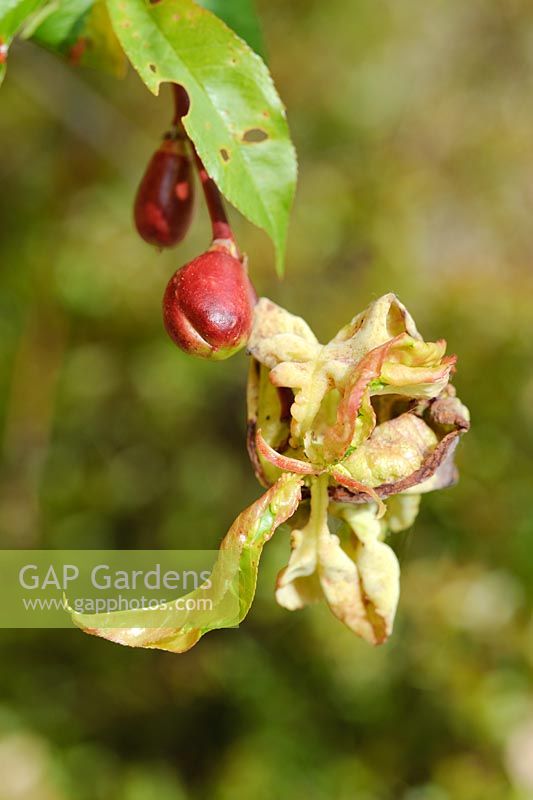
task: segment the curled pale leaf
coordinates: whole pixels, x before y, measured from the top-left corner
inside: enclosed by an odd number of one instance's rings
[[[329,499],[327,492],[327,477],[323,476],[311,482],[311,507],[308,521],[302,529],[293,529],[291,536],[291,555],[287,567],[280,572],[277,579],[276,598],[279,604],[291,611],[323,598],[319,572],[319,552],[322,542],[330,536],[327,519]]]
[[[412,526],[418,514],[421,499],[420,494],[399,494],[389,498],[386,503],[386,513],[383,519],[383,524],[393,533],[404,531]]]
[[[270,380],[277,387],[291,390],[294,396],[291,410],[290,431],[291,435],[289,444],[293,447],[298,447],[304,431],[308,428],[319,411],[324,397],[331,383],[330,377],[325,371],[322,356],[324,349],[319,343],[305,321],[281,308],[266,298],[261,298],[256,306],[252,331],[247,350],[262,365],[270,369]]]
[[[361,360],[367,353],[404,333],[415,339],[422,339],[413,319],[405,307],[393,293],[388,293],[370,304],[366,310],[356,316],[345,326],[338,333],[330,342],[328,346],[330,357],[334,360],[349,367]]]
[[[350,507],[344,508],[343,515],[353,533],[345,547],[357,566],[360,582],[360,589],[363,596],[368,620],[371,626],[373,638],[363,637],[375,644],[383,643],[391,633],[399,597],[399,584],[400,570],[398,561],[392,549],[381,540],[382,529],[374,508],[368,505],[362,508]]]
[[[247,347],[248,352],[260,363],[271,368],[282,362],[288,361],[292,362],[309,361],[316,357],[320,348],[318,341],[306,322],[301,318],[290,313],[267,298],[260,298],[255,307],[252,332]]]
[[[327,480],[322,477],[313,482],[311,492],[311,510],[308,523],[300,530],[293,531],[291,542],[292,550],[289,564],[278,576],[276,598],[281,605],[291,610],[300,608],[323,597],[335,616],[357,634],[370,643],[377,644],[385,641],[391,631],[399,594],[399,566],[393,551],[380,540],[386,527],[379,521],[374,503],[363,508],[339,507],[338,514],[350,524],[351,534],[341,538],[330,532],[327,517],[328,503]]]
[[[263,547],[279,526],[293,514],[299,503],[301,492],[301,478],[293,475],[284,475],[265,494],[237,517],[221,544],[219,558],[207,583],[181,599],[180,608],[173,602],[165,603],[152,610],[124,611],[107,614],[80,614],[72,612],[72,621],[86,632],[123,645],[180,652],[188,650],[208,631],[219,628],[236,626],[244,619],[251,605],[255,592],[259,562]]]
[[[396,448],[391,447],[391,455],[402,450],[405,456],[406,446],[410,454],[410,459],[403,459],[404,466],[410,460],[413,466],[420,458],[420,465],[412,471],[393,480],[387,480],[374,487],[374,491],[381,499],[401,493],[422,494],[452,485],[457,479],[457,471],[452,458],[460,436],[470,428],[468,409],[455,397],[455,389],[449,384],[440,396],[421,406],[416,413],[420,416],[414,416],[411,425],[419,418],[427,428],[423,428],[416,422],[420,435],[418,439],[418,457],[410,447],[416,443],[401,442],[401,437],[396,443]],[[367,502],[366,494],[355,492],[350,495],[340,488],[333,490],[333,499],[346,502],[362,503]],[[395,429],[399,417],[377,427],[370,440],[380,440],[382,427],[389,432]],[[382,467],[388,459],[388,440],[386,435],[382,442],[382,452],[380,459]],[[435,446],[424,447],[424,441],[428,446],[433,434],[438,442]],[[372,450],[373,445],[370,441],[363,446],[363,452]],[[358,462],[357,451],[354,452],[356,466]],[[351,455],[345,462],[353,460]]]
[[[390,483],[406,477],[416,471],[436,446],[438,442],[437,435],[423,420],[412,413],[405,413],[398,417],[378,425],[367,440],[358,447],[342,462],[343,466],[355,480],[359,481],[370,487],[375,487],[385,483]]]
[[[288,565],[278,574],[276,593],[276,599],[281,606],[289,610],[296,610],[322,599],[323,595],[317,571],[318,560],[317,543],[315,535],[308,525],[301,529],[294,529],[291,534],[291,545],[292,551]]]
[[[330,491],[330,503],[329,510],[332,515],[346,521],[350,517],[353,521],[362,520],[362,525],[365,521],[373,526],[379,522],[379,539],[383,540],[391,533],[395,533],[406,530],[413,525],[419,512],[421,495],[405,493],[392,496],[383,501],[384,513],[379,516],[377,506],[366,504],[354,507],[353,504],[332,500]]]
[[[375,394],[392,393],[400,393],[405,396],[420,398],[438,396],[447,384],[452,370],[456,362],[456,355],[445,357],[446,341],[442,339],[434,343],[428,343],[416,340],[405,334],[395,340],[383,363],[379,379],[380,384],[376,389]]]

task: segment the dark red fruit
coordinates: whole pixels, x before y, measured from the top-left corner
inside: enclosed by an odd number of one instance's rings
[[[191,175],[191,163],[181,140],[165,139],[150,161],[139,187],[135,200],[134,213],[135,225],[142,238],[149,243],[161,247],[170,247],[183,240],[188,230],[192,218],[193,204],[193,185]]]
[[[232,355],[245,345],[251,332],[253,310],[256,300],[256,295],[248,276],[245,264],[224,249],[219,249],[215,246],[177,271],[168,283],[163,300],[163,314],[165,327],[169,335],[180,348],[189,354],[215,360],[222,360]]]

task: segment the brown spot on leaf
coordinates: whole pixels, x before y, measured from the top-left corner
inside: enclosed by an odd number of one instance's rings
[[[220,153],[221,157],[224,162],[228,162],[230,159],[230,153],[224,148],[220,148]]]
[[[152,63],[149,64],[149,68],[154,74],[157,70],[157,66]]]
[[[259,128],[253,128],[248,130],[244,133],[242,138],[243,142],[250,143],[259,143],[267,139],[268,139],[268,134],[263,130]]]

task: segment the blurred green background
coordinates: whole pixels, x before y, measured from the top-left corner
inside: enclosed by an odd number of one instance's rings
[[[323,340],[377,295],[393,289],[410,309],[427,339],[444,336],[460,360],[455,383],[473,418],[473,428],[459,448],[460,485],[426,498],[414,530],[393,540],[402,565],[402,593],[394,636],[377,650],[356,639],[321,606],[292,614],[275,605],[274,576],[288,558],[288,536],[281,530],[265,550],[256,602],[241,629],[211,633],[186,655],[124,649],[73,631],[0,631],[0,800],[285,800],[526,800],[533,797],[533,513],[532,509],[533,331],[533,10],[526,0],[503,2],[328,0],[259,2],[273,73],[286,104],[300,162],[299,188],[291,227],[287,278],[280,284],[274,276],[272,250],[265,236],[238,217],[234,222],[258,290],[306,317]],[[0,491],[2,547],[216,547],[234,517],[259,494],[244,449],[246,356],[219,365],[192,360],[174,348],[161,327],[160,299],[170,273],[208,245],[208,223],[201,209],[191,236],[179,250],[159,254],[139,240],[131,225],[134,189],[170,115],[170,96],[153,98],[133,73],[123,82],[70,68],[28,43],[14,47],[0,99],[0,353],[2,477]]]

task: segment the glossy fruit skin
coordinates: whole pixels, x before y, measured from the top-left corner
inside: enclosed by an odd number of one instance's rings
[[[251,332],[253,310],[257,297],[248,276],[245,264],[229,253],[219,249],[211,249],[177,271],[168,283],[163,300],[163,315],[165,327],[172,340],[186,353],[207,359],[222,360],[231,356],[245,345]]]
[[[137,230],[142,238],[147,242],[161,248],[173,246],[183,240],[190,226],[194,203],[191,162],[180,140],[169,138],[164,140],[151,159],[139,186],[134,205],[134,219]]]

